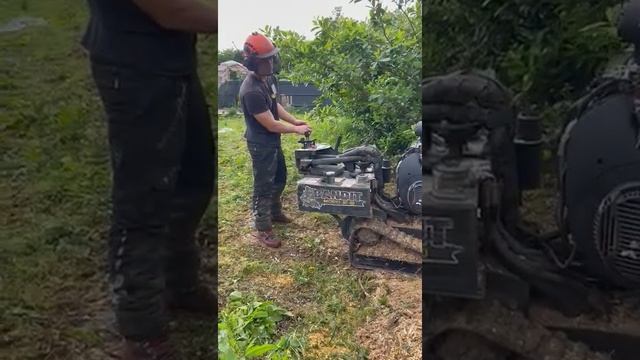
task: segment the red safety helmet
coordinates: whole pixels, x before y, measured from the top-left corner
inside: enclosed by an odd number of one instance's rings
[[[263,66],[259,75],[271,75],[275,73],[279,73],[280,67],[279,51],[272,41],[265,36],[256,32],[254,32],[246,39],[243,47],[244,65],[251,71],[258,72],[258,63],[262,60],[273,58],[273,63],[268,70],[265,71]]]
[[[274,45],[272,41],[265,36],[254,31],[245,41],[244,46],[244,54],[245,58],[256,57],[254,58],[263,59],[271,57],[278,53],[278,48]]]

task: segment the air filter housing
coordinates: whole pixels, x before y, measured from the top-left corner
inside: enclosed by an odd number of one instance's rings
[[[634,111],[633,98],[630,94],[612,94],[598,100],[580,115],[578,119],[565,131],[566,142],[561,149],[565,152],[563,157],[565,201],[570,233],[577,246],[580,260],[590,273],[604,282],[630,288],[640,288],[640,151],[637,147],[640,127]]]
[[[640,283],[640,182],[625,184],[614,190],[604,198],[599,207],[595,218],[594,235],[603,261],[621,276],[631,281]]]

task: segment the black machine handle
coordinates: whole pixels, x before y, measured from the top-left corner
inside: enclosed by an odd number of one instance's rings
[[[297,142],[301,144],[302,144],[303,149],[310,149],[315,148],[315,140],[310,139],[310,137],[311,131],[308,131],[304,133],[304,138],[302,138]]]

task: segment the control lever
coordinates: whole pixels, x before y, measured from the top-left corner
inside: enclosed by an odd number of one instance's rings
[[[302,148],[305,149],[316,149],[315,140],[311,139],[310,138],[311,131],[308,131],[304,133],[304,138],[302,138],[297,142],[302,144]]]

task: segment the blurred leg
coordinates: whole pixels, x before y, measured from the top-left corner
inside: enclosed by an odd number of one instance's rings
[[[199,284],[199,277],[200,257],[198,247],[196,243],[195,234],[202,217],[210,202],[215,185],[216,164],[215,149],[208,106],[205,100],[200,82],[197,76],[193,76],[189,82],[186,101],[186,122],[184,151],[182,154],[180,171],[177,178],[176,188],[171,204],[170,232],[169,236],[167,264],[166,268],[167,286],[173,293],[184,293],[196,289]]]
[[[174,191],[179,171],[184,142],[184,104],[186,96],[186,84],[178,78],[145,75],[109,66],[93,65],[93,75],[107,114],[113,176],[112,202],[113,206],[111,233],[109,244],[109,268],[112,285],[114,310],[121,334],[128,339],[141,340],[156,338],[165,335],[167,322],[164,296],[165,286],[164,265],[163,260],[166,250],[167,234],[172,195]]]

